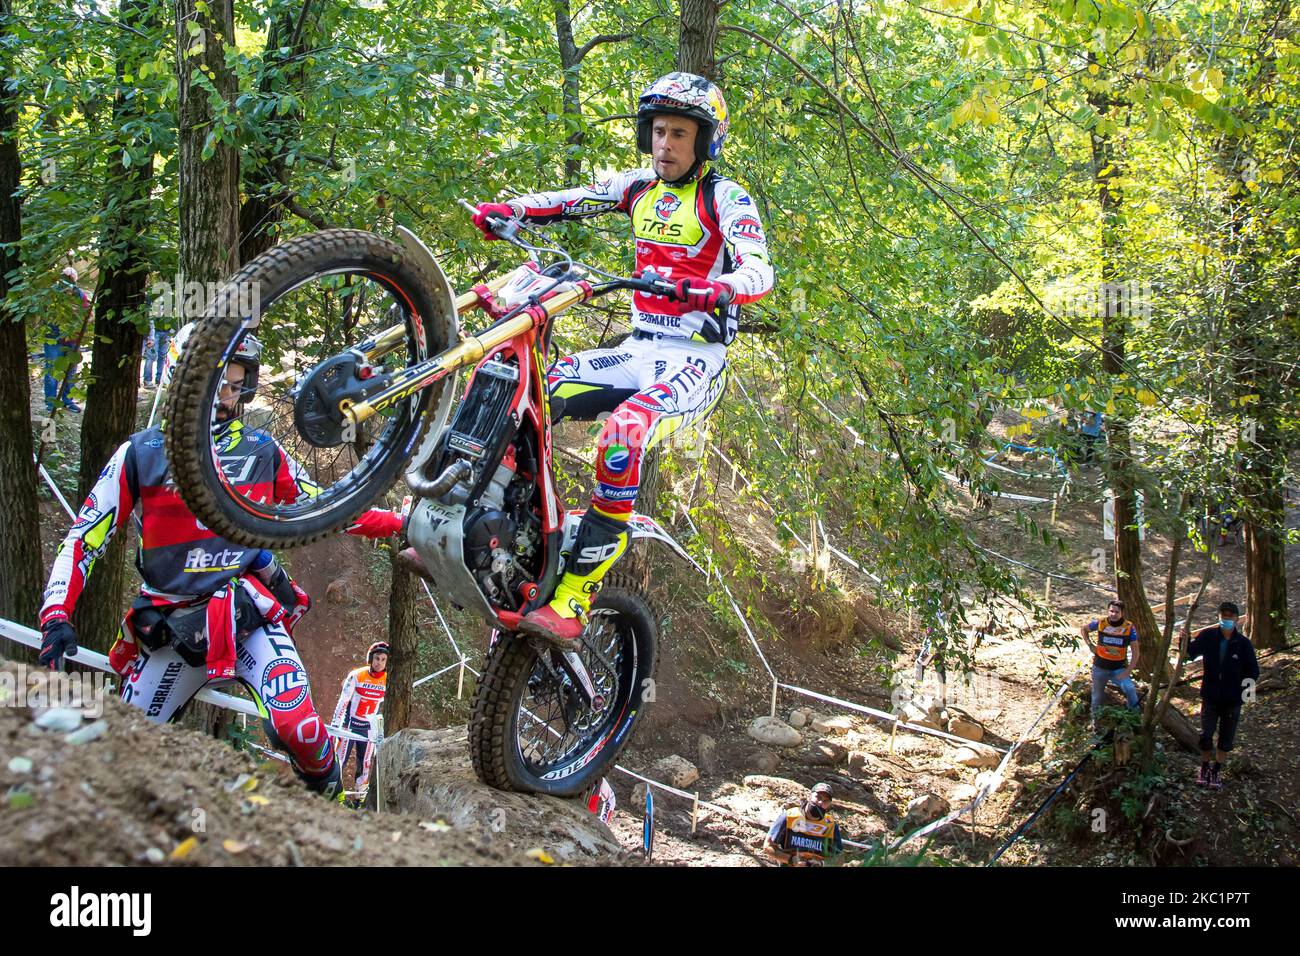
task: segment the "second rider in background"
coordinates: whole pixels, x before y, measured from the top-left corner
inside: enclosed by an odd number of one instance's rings
[[[771,290],[774,281],[764,232],[753,202],[743,187],[708,168],[720,154],[730,122],[721,91],[704,77],[678,72],[661,77],[640,96],[637,115],[638,150],[653,154],[653,168],[618,173],[592,185],[522,196],[505,203],[480,203],[474,222],[493,240],[488,216],[515,218],[538,225],[620,211],[630,217],[636,246],[636,273],[649,269],[676,285],[674,297],[634,293],[632,307],[632,336],[617,348],[586,350],[560,359],[549,371],[553,418],[591,419],[612,411],[597,440],[596,485],[590,507],[582,518],[570,563],[549,604],[528,614],[520,629],[563,646],[581,636],[591,603],[604,577],[628,548],[627,522],[632,513],[644,454],[659,440],[710,415],[724,392],[727,368],[726,347],[736,337],[738,305],[756,301]]]

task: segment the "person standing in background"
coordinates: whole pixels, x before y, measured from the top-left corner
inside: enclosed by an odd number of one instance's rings
[[[73,412],[82,412],[81,407],[70,396],[80,361],[79,348],[91,311],[91,296],[79,287],[77,270],[69,266],[63,269],[61,279],[56,283],[53,313],[46,322],[43,346],[44,358],[44,394],[47,413],[53,414],[58,403]],[[64,374],[61,385],[56,375],[60,370]],[[70,365],[65,360],[70,354],[72,358]]]

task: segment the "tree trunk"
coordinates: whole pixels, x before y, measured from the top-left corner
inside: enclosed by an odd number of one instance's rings
[[[419,584],[415,576],[398,561],[399,550],[395,545],[391,550],[391,583],[389,599],[389,625],[388,640],[391,652],[389,656],[387,687],[384,704],[384,728],[386,737],[411,725],[413,686],[416,675],[419,636],[416,617]]]
[[[239,264],[243,265],[275,244],[291,196],[287,158],[291,147],[301,136],[301,106],[296,106],[282,114],[277,106],[275,112],[265,120],[265,136],[244,153],[243,190],[245,198],[239,210]],[[313,0],[304,0],[300,9],[282,7],[269,28],[258,86],[261,97],[273,97],[285,92],[301,104],[306,80],[304,53],[310,49],[318,19],[312,9]]]
[[[10,312],[8,275],[20,266],[17,245],[21,237],[21,208],[18,196],[21,169],[17,137],[17,115],[21,90],[7,83],[0,87],[0,543],[0,617],[34,627],[40,603],[42,560],[37,486],[38,476],[33,458],[29,376],[25,322]],[[8,48],[11,6],[10,0],[0,0],[0,39]],[[0,643],[5,655],[33,662],[35,657],[7,640]]]
[[[211,106],[208,91],[192,79],[200,71],[206,74],[232,113],[237,81],[225,64],[224,46],[234,43],[233,0],[207,0],[204,13],[197,8],[197,0],[178,0],[176,26],[178,73],[179,268],[183,282],[220,283],[236,270],[239,248],[238,155],[231,143],[221,141],[221,119]],[[189,718],[193,725],[219,737],[230,715],[208,704],[194,701]],[[178,315],[178,325],[196,316]]]
[[[1237,196],[1228,202],[1228,245],[1230,262],[1225,293],[1225,319],[1229,327],[1233,358],[1233,395],[1251,413],[1242,420],[1235,451],[1238,462],[1236,489],[1241,502],[1245,534],[1247,628],[1257,649],[1281,648],[1286,642],[1288,603],[1286,578],[1284,485],[1287,477],[1286,446],[1281,436],[1283,411],[1290,398],[1289,389],[1279,385],[1274,369],[1277,359],[1288,361],[1294,356],[1279,353],[1270,340],[1276,333],[1272,302],[1261,301],[1262,250],[1256,239],[1259,215],[1244,181],[1249,177],[1249,144],[1242,141],[1222,150],[1219,157],[1231,182],[1238,184]]]
[[[679,45],[676,64],[679,70],[696,74],[717,82],[716,46],[720,11],[725,1],[709,0],[681,0],[679,23]]]
[[[197,0],[177,0],[179,207],[179,262],[183,281],[221,282],[234,272],[238,261],[238,155],[231,142],[221,142],[221,119],[211,107],[207,90],[191,78],[200,70],[207,74],[231,112],[236,91],[236,76],[225,66],[224,45],[234,43],[233,0],[208,0],[205,13],[196,8]]]
[[[1283,647],[1287,641],[1288,602],[1285,557],[1285,540],[1275,527],[1248,522],[1246,526],[1247,630],[1256,648],[1260,650]],[[1275,485],[1259,497],[1268,499],[1278,515],[1282,512],[1281,495]]]
[[[154,146],[130,131],[147,128],[148,108],[141,92],[127,84],[124,77],[137,71],[138,63],[153,55],[153,45],[138,35],[157,37],[163,25],[160,9],[152,0],[124,0],[118,10],[123,29],[115,34],[117,86],[113,110],[114,141],[109,153],[102,214],[106,224],[101,235],[93,346],[85,411],[82,424],[78,498],[84,500],[111,454],[135,429],[147,282],[151,266],[146,238],[150,227],[150,192],[153,180]],[[114,640],[121,614],[124,579],[123,560],[130,535],[118,534],[96,564],[76,609],[76,626],[83,645],[105,652]],[[121,156],[130,156],[130,166],[122,167]]]
[[[1108,425],[1110,439],[1106,463],[1106,473],[1114,496],[1116,585],[1128,619],[1136,626],[1141,644],[1148,648],[1155,646],[1159,632],[1144,589],[1141,543],[1136,525],[1138,518],[1135,472],[1128,421],[1121,415],[1114,415]],[[1100,135],[1094,132],[1091,136],[1092,162],[1100,212],[1100,233],[1099,238],[1102,315],[1102,368],[1107,375],[1118,378],[1123,375],[1128,322],[1127,307],[1111,308],[1112,297],[1107,292],[1119,278],[1118,269],[1121,248],[1122,204],[1120,196],[1109,188],[1109,181],[1118,175],[1118,161],[1109,135]],[[1156,654],[1141,654],[1139,671],[1149,679],[1156,662]],[[1110,104],[1102,99],[1093,103],[1104,116]]]
[[[566,141],[564,172],[566,185],[577,185],[581,174],[581,165],[579,154],[584,138],[580,91],[580,68],[581,60],[572,27],[569,0],[552,0],[556,27],[556,33],[563,74],[562,94],[563,112],[566,122],[572,129]]]

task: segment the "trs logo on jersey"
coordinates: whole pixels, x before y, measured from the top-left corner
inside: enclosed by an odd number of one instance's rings
[[[662,220],[668,221],[676,210],[680,207],[681,203],[680,199],[671,193],[664,193],[655,203],[654,207],[657,217]]]

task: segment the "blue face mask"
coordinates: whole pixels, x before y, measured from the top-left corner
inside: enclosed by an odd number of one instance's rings
[[[1232,632],[1235,627],[1235,622],[1231,620],[1220,620],[1219,625],[1224,631]]]

